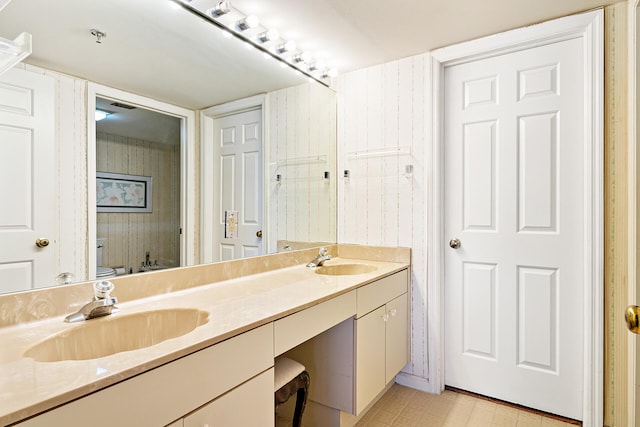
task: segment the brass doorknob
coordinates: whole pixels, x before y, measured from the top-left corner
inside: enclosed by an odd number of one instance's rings
[[[458,238],[454,238],[450,240],[449,245],[451,248],[455,249],[459,249],[461,246],[461,242]]]
[[[257,231],[256,235],[258,238],[262,238],[262,230],[258,230],[260,231]]]
[[[633,305],[629,305],[625,311],[625,319],[628,328],[632,333],[636,334],[640,334],[640,307]]]
[[[46,238],[38,238],[35,242],[36,246],[40,248],[43,248],[49,245],[49,240]]]

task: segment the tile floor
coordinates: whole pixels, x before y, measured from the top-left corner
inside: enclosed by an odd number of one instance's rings
[[[361,420],[356,427],[400,426],[415,427],[479,427],[483,426],[492,427],[530,427],[534,426],[547,427],[574,427],[575,425],[542,416],[497,403],[448,390],[440,395],[433,395],[395,384],[391,388]]]
[[[429,394],[396,384],[394,384],[389,390],[359,422],[355,427],[486,427],[575,427],[575,425],[549,418],[501,404],[448,390],[440,395]],[[291,421],[278,414],[276,418],[276,427],[291,427]]]

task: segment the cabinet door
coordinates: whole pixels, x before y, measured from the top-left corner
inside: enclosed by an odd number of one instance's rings
[[[407,294],[405,293],[386,304],[386,311],[388,318],[386,329],[386,373],[385,384],[389,383],[408,362],[409,358],[408,319],[408,305]]]
[[[274,380],[273,367],[263,373],[241,385],[184,418],[184,427],[234,427],[238,426],[249,427],[269,427],[274,425]]]
[[[385,386],[385,315],[386,317],[385,305],[356,320],[356,415],[360,413]]]

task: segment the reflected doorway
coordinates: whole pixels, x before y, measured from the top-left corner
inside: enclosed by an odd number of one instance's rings
[[[182,118],[151,110],[125,101],[96,96],[95,152],[96,156],[96,271],[98,279],[115,274],[130,274],[180,266],[181,200],[181,134]]]

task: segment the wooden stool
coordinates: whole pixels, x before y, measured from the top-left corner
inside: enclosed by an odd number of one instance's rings
[[[275,403],[276,408],[281,404],[285,402],[296,393],[296,402],[292,427],[300,427],[303,412],[305,408],[310,378],[308,373],[303,365],[289,358],[283,357],[275,360],[275,373],[274,377]]]

